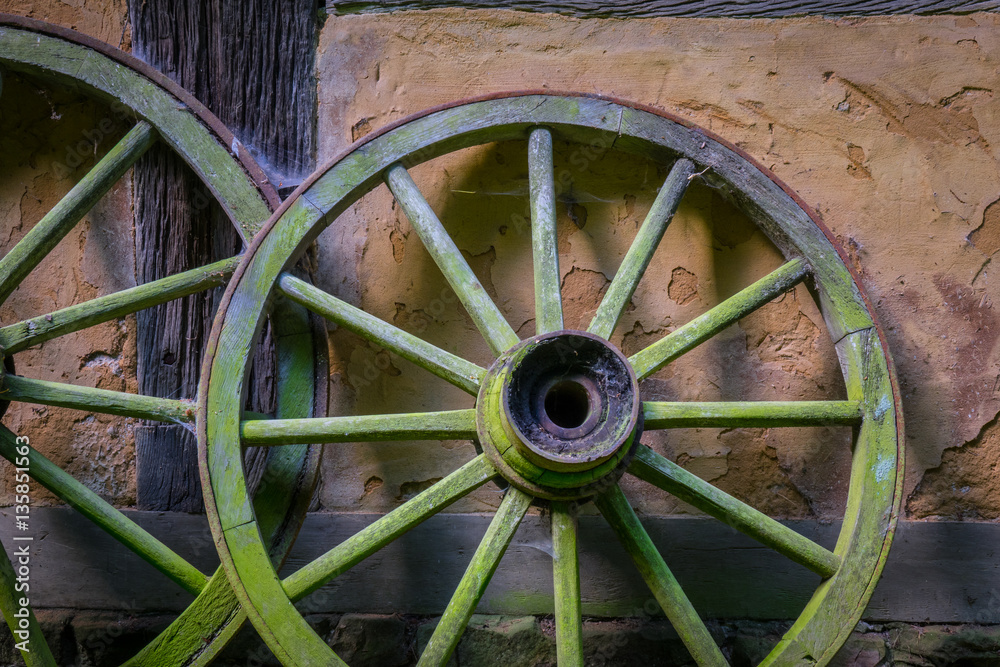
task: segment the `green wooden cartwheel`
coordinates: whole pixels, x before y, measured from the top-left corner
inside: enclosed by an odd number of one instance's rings
[[[136,121],[121,141],[97,162],[93,169],[0,260],[0,301],[6,301],[19,284],[152,144],[162,140],[176,152],[203,181],[247,244],[264,223],[279,200],[258,166],[241,150],[230,132],[187,93],[146,65],[100,42],[54,26],[14,16],[0,15],[0,66],[37,80],[69,85],[97,99],[118,101]],[[226,284],[240,259],[235,257],[46,314],[36,313],[24,321],[0,323],[0,353],[6,373],[0,373],[3,406],[14,400],[179,424],[192,428],[200,418],[198,402],[158,398],[29,379],[31,369],[16,365],[17,353],[43,342],[191,294]],[[138,665],[191,665],[208,663],[237,631],[246,618],[222,571],[203,573],[37,451],[30,451],[32,477],[197,598],[174,623],[129,662]],[[261,524],[271,555],[279,562],[287,552],[309,502],[317,468],[318,448],[302,445],[268,458],[258,494]],[[274,322],[281,395],[295,399],[279,402],[278,416],[305,418],[313,414],[313,399],[325,404],[325,382],[315,391],[313,378],[327,375],[320,369],[323,355],[315,355],[308,314],[301,308],[288,306]],[[11,564],[5,553],[0,560],[0,610],[13,628],[19,595],[14,592]],[[56,665],[33,617],[31,652],[22,654],[28,665]],[[14,461],[15,435],[0,425],[0,455]]]
[[[519,524],[532,502],[551,505],[558,664],[583,665],[575,505],[592,500],[612,527],[698,665],[725,665],[725,658],[649,538],[617,481],[629,474],[673,494],[823,577],[804,611],[762,664],[824,664],[833,656],[859,619],[884,564],[899,507],[902,463],[901,423],[891,363],[864,292],[828,233],[787,188],[749,158],[711,134],[657,111],[598,97],[525,93],[465,102],[432,110],[370,135],[309,180],[278,210],[255,240],[227,289],[209,348],[207,389],[200,394],[198,433],[206,497],[212,528],[229,578],[250,619],[280,660],[287,665],[343,664],[292,605],[460,497],[491,480],[507,481],[508,490],[420,659],[420,665],[445,665]],[[476,439],[484,451],[443,479],[286,578],[277,576],[265,541],[266,525],[249,499],[241,458],[245,447],[415,439],[434,440]],[[292,301],[426,369],[475,397],[475,408],[435,413],[265,420],[242,412],[249,350],[272,304]],[[482,368],[376,318],[298,279],[288,271],[318,234],[364,194],[385,183],[497,358],[489,368]],[[837,546],[830,551],[696,477],[641,443],[641,433],[664,428],[820,426],[853,424],[855,436],[848,502]],[[687,403],[640,402],[638,382],[805,279],[811,279],[843,369],[848,398],[832,401]],[[785,255],[786,264],[629,358],[608,342],[691,178],[696,172],[744,211]],[[521,341],[490,298],[410,177],[406,168],[463,147],[504,140],[528,142],[537,336]],[[673,167],[586,332],[564,331],[556,241],[552,138],[584,143],[596,141]]]

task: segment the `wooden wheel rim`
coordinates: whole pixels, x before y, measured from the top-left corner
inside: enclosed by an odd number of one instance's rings
[[[121,104],[148,132],[148,143],[163,141],[179,155],[208,188],[247,245],[280,200],[264,173],[224,125],[186,91],[149,66],[104,43],[58,26],[18,16],[0,14],[0,66],[40,79],[71,85],[89,96]],[[142,650],[128,664],[199,665],[210,662],[242,626],[245,616],[220,569],[212,577],[205,576],[195,600],[169,627]],[[308,504],[318,469],[319,448],[304,447],[268,461],[264,475],[267,485],[280,487],[281,504],[274,511],[281,516],[270,545],[279,559],[287,553]],[[292,367],[320,368],[322,355],[313,354],[313,332],[304,309],[292,308],[275,327],[279,363]],[[54,492],[93,520],[95,512],[111,523],[128,520],[117,516],[109,505],[97,506],[65,497],[65,486]],[[24,337],[11,326],[0,330],[0,345],[15,339],[18,349],[64,334],[56,332],[41,338]],[[307,399],[313,397],[315,378],[326,378],[325,370],[299,375],[298,389]],[[38,643],[41,635],[33,635],[32,653],[24,655],[29,664],[55,664]],[[197,420],[197,402],[192,402],[167,420],[183,422]],[[236,266],[232,260],[227,267],[214,267],[217,275],[201,290],[221,284]],[[312,415],[312,400],[285,407],[289,414]],[[318,404],[325,404],[325,383],[316,397]],[[9,431],[1,426],[0,437],[6,442]],[[136,160],[144,149],[137,149]],[[140,554],[149,561],[153,556]]]
[[[253,245],[229,287],[215,325],[219,345],[210,350],[209,388],[200,394],[207,419],[199,422],[200,455],[214,534],[231,581],[262,636],[283,663],[301,665],[337,661],[329,647],[309,628],[290,601],[322,585],[296,574],[281,582],[268,562],[257,533],[253,509],[245,500],[245,479],[236,462],[241,452],[239,397],[246,370],[241,351],[248,349],[272,292],[283,272],[329,223],[383,178],[401,188],[400,166],[410,166],[457,149],[490,141],[528,138],[532,129],[541,127],[568,139],[603,137],[618,149],[669,162],[682,155],[699,171],[711,167],[704,177],[740,206],[791,261],[774,274],[774,284],[786,279],[784,290],[810,270],[815,280],[826,324],[841,357],[851,409],[838,406],[833,421],[858,424],[848,503],[835,554],[819,555],[814,569],[828,574],[790,630],[761,664],[826,664],[847,637],[863,611],[884,564],[898,514],[902,476],[902,423],[891,361],[864,291],[829,233],[784,184],[742,152],[708,132],[656,110],[601,97],[528,92],[480,99],[433,109],[372,134],[312,176],[276,213]],[[690,646],[698,664],[723,664],[718,648]],[[526,507],[504,501],[496,519],[514,517],[514,526]],[[598,505],[607,516],[621,509],[617,497],[605,497]],[[433,658],[443,665],[457,640],[456,636]],[[296,300],[294,285],[281,282],[282,292]],[[647,482],[653,464],[640,455]],[[576,665],[581,656],[569,653],[564,663]],[[629,358],[634,368],[648,359]]]

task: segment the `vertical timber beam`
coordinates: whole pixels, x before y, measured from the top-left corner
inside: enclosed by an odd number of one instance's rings
[[[316,92],[314,73],[318,9],[318,0],[127,0],[135,54],[193,93],[240,138],[233,151],[248,151],[263,166],[274,186],[284,193],[312,170],[315,158]],[[185,165],[165,147],[157,146],[134,167],[137,280],[140,284],[236,254],[242,245],[234,229]],[[195,397],[201,360],[221,289],[144,310],[137,315],[139,392],[173,399]],[[201,512],[202,506],[194,435],[181,426],[147,423],[136,429],[137,503],[140,509]],[[274,410],[275,359],[268,331],[254,356],[248,409],[266,414]],[[262,462],[248,462],[252,472]]]

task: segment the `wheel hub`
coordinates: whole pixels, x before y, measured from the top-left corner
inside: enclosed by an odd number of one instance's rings
[[[485,450],[509,482],[534,494],[554,499],[592,495],[608,479],[616,479],[640,431],[640,406],[637,379],[623,354],[600,337],[580,331],[560,331],[530,338],[501,356],[491,368],[481,390],[477,417],[479,436]]]

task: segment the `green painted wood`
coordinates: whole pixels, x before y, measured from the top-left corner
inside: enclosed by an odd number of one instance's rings
[[[327,339],[325,328],[314,326],[307,310],[291,302],[276,303],[270,319],[274,343],[275,363],[275,418],[285,420],[306,418],[326,412],[328,367],[326,360]],[[313,491],[318,482],[321,447],[291,445],[268,453],[260,481],[254,490],[253,505],[261,533],[265,538],[275,567],[279,567],[291,548],[305,514],[312,502]]]
[[[564,329],[563,319],[556,222],[557,218],[553,155],[552,134],[547,128],[535,128],[530,132],[528,147],[529,192],[531,217],[536,323],[536,335]]]
[[[872,327],[872,318],[859,288],[844,264],[844,259],[805,209],[791,197],[774,176],[705,133],[694,132],[673,120],[627,107],[621,115],[621,136],[614,148],[662,161],[673,160],[677,154],[686,155],[699,166],[700,178],[747,215],[789,259],[802,256],[810,263],[814,278],[821,287],[818,297],[830,337],[836,341],[848,333]]]
[[[783,402],[776,401],[732,402],[655,402],[647,401],[643,403],[644,430],[651,430],[675,428],[760,428],[810,426],[856,425],[860,423],[863,415],[861,402],[856,400],[842,401],[805,401]]]
[[[495,477],[496,471],[483,454],[478,457],[389,513],[288,577],[281,583],[288,596],[292,601],[301,599],[332,579],[338,576],[428,518]]]
[[[519,343],[518,337],[472,271],[454,241],[449,235],[404,167],[399,163],[386,168],[384,180],[426,248],[444,275],[496,356]]]
[[[862,617],[869,622],[1000,624],[1000,609],[988,591],[1000,588],[995,546],[1000,542],[1000,522],[900,521],[883,575]],[[820,583],[820,577],[712,517],[687,515],[641,516],[643,525],[694,605],[705,619],[795,619]],[[450,507],[398,538],[297,605],[304,613],[441,614],[465,569],[468,559],[444,558],[442,554],[473,554],[493,515],[450,512]],[[32,578],[45,583],[31,598],[37,608],[120,609],[124,595],[139,608],[181,613],[190,597],[69,507],[32,507],[32,532],[37,536],[32,558]],[[511,615],[554,615],[550,516],[528,513],[477,608],[477,613]],[[577,519],[583,617],[635,617],[651,595],[602,516],[584,514]],[[125,510],[121,512],[207,573],[216,559],[212,536],[202,515]],[[383,517],[382,513],[344,512],[309,512],[282,572],[292,573]],[[791,529],[832,550],[841,528],[840,520],[813,519],[782,520]],[[7,545],[17,532],[8,510],[0,518],[0,541]],[[101,576],[80,578],[80,571],[106,560]],[[493,494],[491,484],[482,489]]]
[[[470,393],[476,395],[485,372],[483,368],[422,340],[331,295],[285,272],[281,277],[278,286],[287,297],[322,316],[391,351]]]
[[[56,495],[189,592],[196,595],[206,586],[207,577],[92,491],[34,449],[29,448],[30,472],[33,479]],[[0,425],[0,455],[14,464],[17,457],[17,438],[4,426]]]
[[[126,393],[7,375],[0,390],[0,397],[6,399],[96,412],[180,424],[192,423],[195,419],[196,404],[192,402],[137,395]]]
[[[101,297],[40,316],[0,328],[0,344],[8,355],[51,339],[133,313],[139,310],[208,289],[225,285],[239,262],[240,257],[234,257],[202,267]]]
[[[14,71],[24,71],[67,83],[102,98],[117,100],[155,128],[164,142],[175,150],[192,168],[220,204],[229,219],[234,222],[244,240],[249,240],[270,215],[267,201],[231,152],[231,133],[220,141],[219,135],[194,113],[191,107],[158,84],[130,68],[86,46],[26,30],[0,26],[0,63]]]
[[[532,497],[511,486],[503,499],[491,524],[472,558],[445,611],[435,629],[417,664],[421,667],[437,665],[443,667],[447,664],[465,628],[522,519],[532,502]]]
[[[609,100],[532,94],[465,104],[427,114],[377,137],[332,165],[298,197],[247,260],[247,271],[234,290],[214,363],[206,407],[207,457],[217,495],[235,501],[220,510],[220,524],[231,531],[253,519],[241,496],[241,472],[231,462],[240,456],[238,429],[240,407],[234,399],[243,391],[244,366],[234,359],[251,346],[261,313],[279,276],[328,224],[381,182],[386,169],[397,163],[410,167],[453,150],[491,141],[523,140],[533,127],[547,126],[558,140],[591,142],[600,139],[621,150],[670,164],[680,156],[694,161],[703,179],[755,221],[791,262],[800,257],[811,266],[827,327],[835,341],[873,326],[860,291],[829,238],[779,182],[741,154],[715,140],[710,134],[648,111],[617,105]],[[881,568],[879,550],[865,550],[862,540],[849,541],[842,555],[845,565],[815,591],[813,601],[769,659],[774,664],[801,665],[803,655],[824,655],[823,651],[833,650],[843,627],[854,626],[868,594],[864,581],[872,582]],[[274,602],[276,592],[253,559],[260,557],[261,549],[246,549],[246,542],[217,535],[219,547],[233,559],[227,565],[233,580],[242,582],[255,607],[255,623],[301,665],[322,654],[319,641],[299,650],[312,640],[291,630],[303,623],[284,618],[285,602]],[[896,518],[890,510],[899,492],[885,496],[870,496],[872,507],[849,506],[847,510],[882,515],[890,527]],[[845,595],[834,601],[826,592],[848,572],[857,581],[838,583]],[[871,476],[873,468],[858,463],[858,453],[869,450],[856,447],[853,476]],[[888,545],[888,535],[876,532],[866,536],[871,544]],[[885,352],[872,347],[874,356],[888,365]],[[872,432],[861,425],[858,436],[870,439]],[[900,460],[884,458],[888,450],[882,450],[884,467]],[[811,582],[818,576],[796,566]],[[843,525],[852,532],[856,517]],[[858,490],[871,482],[857,481]]]
[[[0,27],[0,65],[47,80],[54,80],[103,99],[116,100],[116,109],[146,120],[179,153],[214,194],[245,240],[250,238],[269,216],[268,200],[278,203],[274,190],[254,184],[254,175],[266,182],[260,169],[247,156],[247,152],[220,123],[205,113],[199,103],[176,88],[171,88],[159,74],[130,63],[127,54],[116,57],[95,42],[74,44],[72,37],[58,37],[5,26]],[[239,628],[244,618],[223,574],[217,573],[214,589],[211,584],[161,636],[132,661],[133,665],[206,664]],[[268,458],[261,489],[270,484],[283,487],[281,495],[264,493],[263,502],[272,515],[287,511],[271,549],[278,555],[285,554],[307,507],[318,462],[318,447],[303,457],[302,448],[288,447]],[[114,317],[109,310],[96,319],[95,312],[104,308],[126,310],[125,299],[141,300],[127,305],[127,313],[146,306],[144,292],[159,302],[179,295],[186,289],[178,283],[193,273],[144,284],[135,289],[30,320],[46,339]],[[140,415],[154,418],[163,405],[145,404],[127,395],[101,394],[98,402],[114,406],[112,411],[138,408]],[[307,372],[300,374],[302,364],[279,368],[278,372],[312,385],[312,346],[303,346],[300,341],[288,340],[311,360]],[[212,265],[195,271],[224,270],[225,276],[206,276],[199,289],[223,284],[237,263],[230,260],[222,265]],[[193,421],[194,403],[187,403],[179,416],[170,404],[158,418],[186,422]],[[308,417],[311,400],[299,402],[305,392],[295,391],[293,397],[300,409],[277,411],[283,417]],[[70,389],[68,401],[87,404],[88,396]],[[274,468],[271,462],[286,462],[291,474]],[[279,365],[292,355],[278,351]],[[17,343],[25,346],[41,342],[41,338]],[[175,232],[176,220],[170,219],[167,228]],[[174,591],[170,599],[188,600]],[[40,388],[49,397],[53,386]],[[297,455],[302,466],[289,464]],[[78,580],[66,586],[78,589]],[[325,405],[325,395],[317,398]],[[317,375],[325,381],[326,372]],[[300,98],[293,103],[300,108]],[[264,530],[265,543],[270,539]]]
[[[675,463],[655,453],[648,446],[640,445],[628,469],[630,473],[688,503],[775,550],[823,577],[830,577],[838,571],[841,563],[840,557],[788,528],[782,524],[702,480]]]
[[[617,323],[631,299],[638,284],[645,272],[695,172],[695,165],[689,160],[681,158],[674,164],[611,283],[588,329],[592,333],[606,339],[610,337]]]
[[[476,437],[476,411],[472,409],[422,413],[350,416],[301,419],[249,420],[242,421],[240,426],[241,436],[245,444],[269,446],[295,444],[312,444],[414,440],[470,440]]]
[[[247,579],[229,580],[238,591],[251,580],[255,586],[271,592],[266,608],[269,624],[258,625],[261,636],[283,666],[293,666],[328,665],[346,667],[346,663],[336,656],[324,640],[303,620],[284,591],[272,565],[268,551],[262,543],[256,521],[230,528],[226,532],[226,541],[234,558],[239,558],[247,568],[243,576]],[[252,606],[243,606],[252,620],[261,611]],[[276,641],[276,637],[291,638],[291,642],[284,644]]]
[[[587,142],[600,141],[607,147],[615,143],[622,114],[621,107],[602,99],[532,95],[507,99],[497,104],[462,105],[413,120],[395,131],[367,145],[366,149],[349,154],[316,180],[302,196],[314,206],[335,216],[345,210],[347,200],[356,198],[362,192],[382,183],[383,172],[397,161],[408,168],[456,150],[496,141],[523,141],[533,127],[543,126],[549,128],[558,140]]]
[[[37,223],[0,261],[0,302],[5,301],[24,278],[58,243],[103,196],[157,139],[157,132],[148,123],[139,122]]]
[[[551,525],[553,549],[554,610],[555,614],[557,653],[557,662],[560,667],[583,667],[582,611],[581,602],[579,560],[577,541],[577,523],[572,507],[566,502],[554,502],[552,506]]]
[[[855,439],[851,479],[843,524],[834,551],[843,558],[842,572],[821,585],[779,646],[761,666],[800,664],[806,655],[822,664],[832,659],[837,647],[846,640],[869,600],[888,555],[900,509],[904,450],[901,444],[901,425],[892,390],[891,371],[877,330],[870,328],[849,334],[837,343],[838,354],[845,368],[845,378],[849,398],[863,401],[864,419]]]
[[[805,260],[794,259],[686,324],[679,327],[662,339],[628,358],[638,379],[642,380],[664,366],[783,293],[805,278],[809,270]]]
[[[126,662],[121,667],[157,667],[167,665],[179,665],[192,666],[209,664],[239,631],[246,620],[246,614],[242,609],[229,583],[223,568],[219,567],[209,580],[196,599],[166,629]]]
[[[597,506],[612,527],[666,615],[696,662],[701,667],[728,667],[728,663],[706,627],[649,537],[619,486],[615,484],[595,499]]]
[[[170,626],[127,663],[127,667],[174,665],[206,665],[214,661],[245,623],[248,616],[229,582],[224,567],[219,567],[201,593]],[[276,567],[287,557],[310,502],[318,471],[319,448],[292,446],[267,457],[254,498],[260,529]],[[285,303],[276,306],[272,322],[275,345],[277,380],[276,414],[283,417],[306,416],[314,413],[316,402],[325,402],[325,392],[315,387],[326,378],[326,370],[316,363],[316,345],[327,342],[321,332],[313,331],[306,310],[293,304]],[[210,542],[205,548],[215,552]]]
[[[22,578],[20,591],[14,568],[6,550],[0,545],[0,612],[14,636],[14,646],[19,652],[27,667],[56,667],[57,664],[43,635],[35,615],[29,603],[34,594],[31,588],[30,576]],[[16,560],[21,557],[22,550],[28,550],[29,568],[31,542],[27,540],[11,541]]]

